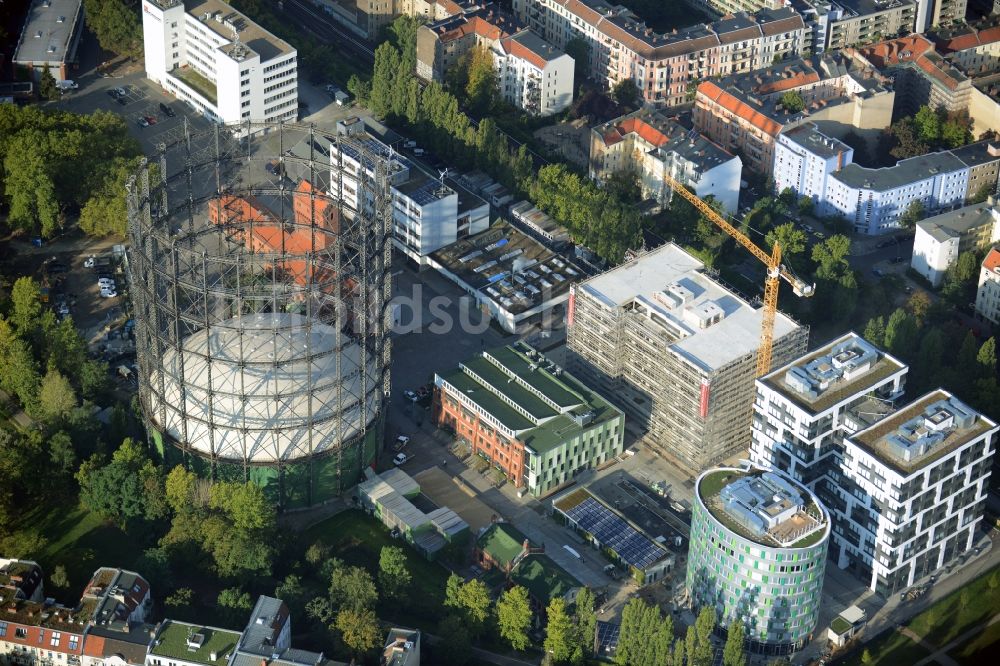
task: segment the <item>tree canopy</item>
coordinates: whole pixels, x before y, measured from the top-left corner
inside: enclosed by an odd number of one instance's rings
[[[503,593],[499,599],[496,606],[498,630],[501,638],[509,642],[512,648],[521,651],[525,650],[530,643],[528,632],[531,625],[532,615],[527,590],[520,586],[514,586]]]

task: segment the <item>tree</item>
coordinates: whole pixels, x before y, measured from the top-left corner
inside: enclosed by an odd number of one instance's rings
[[[931,300],[927,293],[921,290],[917,290],[907,299],[906,308],[912,314],[916,321],[918,326],[922,326],[929,311],[930,311],[932,304]]]
[[[596,634],[597,620],[595,610],[596,599],[590,587],[584,587],[578,593],[575,602],[575,622],[577,629],[578,641],[585,658],[592,658]]]
[[[883,315],[881,315],[871,318],[864,329],[863,336],[866,340],[879,347],[885,347],[885,321]]]
[[[888,351],[905,359],[910,359],[916,347],[918,335],[918,328],[915,320],[900,307],[892,313],[886,324],[884,344]]]
[[[921,200],[916,199],[909,204],[899,219],[900,226],[904,228],[913,228],[915,224],[924,218],[926,213],[924,205]]]
[[[137,13],[121,0],[84,0],[84,6],[88,21],[88,25],[96,35],[101,48],[118,54],[135,56],[141,53],[142,47],[141,27]]]
[[[862,663],[866,665],[872,664],[874,663],[874,659],[868,647],[863,650],[861,658]]]
[[[42,310],[40,286],[30,277],[20,277],[14,283],[11,290],[12,311],[10,317],[11,322],[21,336],[26,336],[38,326]]]
[[[925,143],[930,144],[935,144],[939,140],[941,133],[941,118],[935,111],[928,106],[924,105],[919,108],[913,119],[918,138]]]
[[[329,595],[334,608],[360,611],[374,607],[378,599],[378,593],[374,582],[371,576],[365,569],[355,566],[339,566],[332,572]]]
[[[153,519],[161,516],[167,504],[157,496],[157,488],[160,484],[158,469],[148,457],[142,447],[127,437],[115,452],[109,464],[104,464],[100,456],[95,455],[82,464],[76,475],[81,488],[80,499],[90,509],[107,519],[114,521],[124,529],[130,521],[141,518]]]
[[[301,577],[295,574],[288,574],[282,582],[277,585],[274,594],[275,597],[283,600],[294,610],[293,614],[304,612],[304,604],[306,591],[302,581]]]
[[[679,660],[673,657],[671,650],[673,639],[673,622],[671,617],[664,618],[657,607],[652,606],[639,598],[632,598],[623,609],[619,645],[613,661],[622,666],[659,666],[673,659],[675,664],[683,661],[683,656]],[[695,654],[693,645],[691,654]]]
[[[189,610],[193,599],[193,590],[185,587],[176,589],[173,593],[165,598],[164,603],[166,607],[176,612]]]
[[[840,279],[850,269],[847,257],[850,250],[850,239],[846,236],[837,234],[832,236],[813,246],[812,255],[813,261],[817,263],[816,274],[817,278],[836,280]]]
[[[234,528],[241,532],[267,531],[274,527],[276,519],[276,511],[274,505],[267,499],[260,485],[253,483],[217,483],[211,487],[209,507],[223,511],[232,522]]]
[[[308,563],[314,566],[318,565],[327,558],[330,548],[320,540],[310,545],[305,554],[305,558]]]
[[[574,61],[575,80],[579,82],[586,78],[589,71],[590,49],[590,45],[588,41],[578,37],[573,37],[567,41],[564,50]]]
[[[743,624],[740,620],[735,620],[729,627],[727,638],[724,649],[723,658],[723,666],[745,666],[746,662],[745,645],[745,632]]]
[[[922,338],[917,353],[917,362],[913,364],[913,373],[917,382],[917,391],[921,388],[929,388],[935,377],[941,372],[945,349],[945,336],[939,327],[931,327]]]
[[[58,431],[50,437],[48,443],[50,460],[55,470],[59,473],[65,475],[69,475],[76,467],[77,460],[75,450],[70,436],[65,431]]]
[[[383,593],[390,598],[397,598],[404,595],[411,582],[411,575],[407,566],[406,555],[401,548],[393,546],[385,546],[380,550],[379,573],[379,580]]]
[[[42,69],[39,81],[39,93],[42,98],[51,101],[58,99],[59,95],[59,91],[56,81],[49,68]]]
[[[465,57],[466,77],[465,92],[469,107],[474,112],[481,114],[489,113],[496,103],[499,94],[497,86],[497,79],[493,67],[493,57],[485,47],[480,46],[470,50]]]
[[[61,565],[57,565],[54,569],[50,577],[50,581],[52,585],[58,588],[63,589],[69,587],[69,581],[65,566]]]
[[[789,222],[778,226],[767,232],[765,239],[766,243],[773,248],[774,244],[780,244],[782,251],[782,256],[791,260],[791,258],[801,254],[807,248],[807,237],[804,231],[796,227],[794,223]]]
[[[716,621],[715,610],[710,606],[705,606],[700,611],[694,626],[694,650],[689,649],[688,655],[690,666],[710,666],[714,652],[711,641],[711,636],[714,630]]]
[[[461,584],[458,588],[454,587],[450,576],[446,593],[445,605],[458,609],[466,623],[470,634],[474,637],[480,635],[485,622],[489,615],[490,601],[489,590],[481,580],[475,579]]]
[[[217,605],[221,610],[226,622],[225,626],[239,626],[247,616],[252,607],[250,594],[237,587],[222,589],[217,598]]]
[[[154,589],[165,590],[173,587],[173,575],[171,569],[170,556],[166,549],[159,547],[146,549],[136,561],[135,566],[136,571],[140,571]]]
[[[997,365],[996,342],[994,337],[990,337],[981,346],[977,354],[977,361],[979,369],[979,375],[984,378],[995,377]]]
[[[574,648],[573,631],[573,622],[566,612],[565,603],[562,598],[555,597],[550,602],[546,610],[547,620],[544,647],[545,652],[551,655],[554,662],[562,662],[567,660],[572,656]]]
[[[51,366],[43,378],[38,392],[37,405],[35,410],[41,421],[50,425],[56,425],[64,421],[70,413],[77,405],[77,399],[74,391],[70,383],[58,370]]]
[[[360,609],[346,608],[337,614],[335,627],[340,632],[343,643],[357,655],[361,655],[377,646],[381,638],[381,632],[378,620],[373,610],[367,609]]]
[[[514,586],[503,593],[498,601],[496,606],[497,620],[500,637],[508,641],[513,649],[520,651],[525,650],[530,643],[528,634],[531,624],[532,615],[527,590],[520,586]]]
[[[618,82],[612,89],[612,97],[619,105],[629,108],[635,108],[639,105],[641,98],[641,92],[632,79],[626,78]]]
[[[780,104],[782,105],[783,109],[792,114],[801,112],[805,107],[805,102],[802,96],[798,91],[793,90],[784,93],[780,99]]]
[[[897,159],[903,159],[924,154],[930,151],[930,146],[919,139],[917,127],[912,118],[906,117],[892,124],[889,131],[891,137],[895,145],[889,150],[889,154]]]
[[[442,620],[439,626],[439,634],[448,638],[436,645],[436,655],[441,662],[454,666],[459,666],[466,663],[471,653],[471,638],[464,622],[459,616],[451,614]]]

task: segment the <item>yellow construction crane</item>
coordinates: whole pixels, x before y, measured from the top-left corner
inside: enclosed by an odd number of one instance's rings
[[[678,193],[715,224],[738,242],[765,265],[767,270],[764,292],[764,304],[761,337],[757,355],[756,370],[757,377],[767,374],[771,367],[774,327],[777,306],[779,279],[783,279],[792,286],[794,294],[801,297],[812,297],[816,286],[808,284],[790,272],[781,262],[781,247],[776,243],[770,254],[759,247],[748,237],[678,181],[665,174],[664,179],[674,192]]]

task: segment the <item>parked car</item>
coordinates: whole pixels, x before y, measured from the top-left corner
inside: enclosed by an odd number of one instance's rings
[[[127,94],[125,89],[121,87],[117,87],[113,89],[116,96],[122,97],[126,95]]]
[[[56,88],[62,92],[79,88],[78,84],[72,80],[64,80],[60,81],[56,81]]]
[[[117,291],[113,288],[108,289],[102,289],[100,293],[101,297],[106,298],[113,298],[118,296]]]
[[[162,113],[168,117],[173,117],[176,115],[172,108],[164,103],[160,103],[159,107]]]
[[[69,314],[70,310],[69,305],[65,302],[60,302],[57,306],[56,310],[57,314],[65,316]]]
[[[116,289],[116,284],[114,280],[109,278],[102,278],[98,280],[98,284],[99,288],[104,289]]]
[[[413,457],[404,453],[398,453],[393,460],[394,465],[398,466],[403,464],[410,460]]]
[[[95,264],[95,259],[96,259],[94,255],[90,255],[90,256],[86,258],[83,264],[85,268],[93,268]]]
[[[418,402],[419,398],[416,393],[410,390],[404,390],[404,397],[411,402]]]
[[[137,123],[140,128],[145,128],[149,126],[149,124],[148,120],[144,117],[141,117],[137,119]]]
[[[157,120],[155,116],[151,115],[149,116],[145,116],[146,121],[149,125],[153,125],[157,123]]]

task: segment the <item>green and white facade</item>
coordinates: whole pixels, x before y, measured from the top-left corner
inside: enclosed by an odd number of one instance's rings
[[[737,619],[742,620],[753,647],[769,653],[788,653],[802,647],[809,639],[817,625],[830,529],[829,515],[816,496],[805,487],[786,476],[756,468],[715,468],[702,473],[696,482],[686,582],[694,607],[715,606],[722,627]]]

